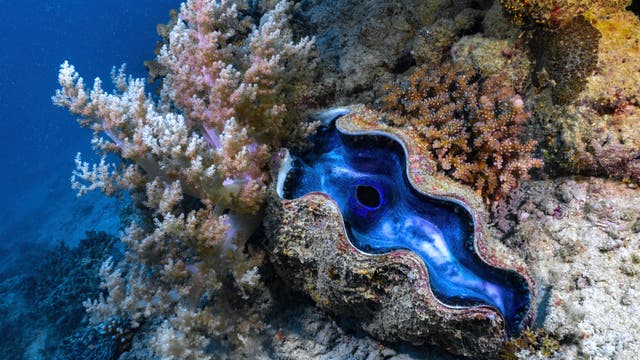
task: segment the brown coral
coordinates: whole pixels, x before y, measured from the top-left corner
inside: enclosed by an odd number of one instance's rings
[[[589,78],[597,69],[599,43],[601,36],[600,32],[588,21],[583,16],[578,16],[556,29],[546,29],[533,32],[530,45],[531,53],[535,67],[534,71],[539,74],[534,80],[538,82],[537,86],[545,86],[543,69],[550,79],[553,103],[561,105],[571,103],[585,88]]]
[[[455,179],[473,187],[488,200],[496,199],[516,187],[519,179],[528,179],[529,169],[542,167],[542,160],[533,157],[536,141],[521,141],[529,115],[524,108],[524,103],[509,84],[505,76],[482,77],[476,72],[459,65],[446,62],[434,68],[424,65],[416,69],[406,85],[387,85],[388,94],[383,98],[383,109],[387,114],[387,120],[398,126],[409,127],[419,134],[427,153],[437,164],[437,169]]]
[[[530,329],[525,329],[519,338],[508,341],[500,354],[500,359],[507,360],[518,359],[517,353],[522,351],[530,353],[538,353],[545,357],[550,357],[556,354],[560,347],[560,343],[553,335],[548,333],[543,328],[538,328],[534,330]]]
[[[544,74],[549,75],[549,87],[536,89],[540,97],[536,98],[535,116],[545,131],[537,138],[544,139],[543,146],[549,170],[567,173],[615,178],[640,184],[640,131],[637,126],[640,115],[638,111],[638,96],[640,89],[640,19],[630,11],[608,12],[595,10],[572,22],[581,23],[582,29],[598,36],[597,44],[591,45],[595,52],[582,52],[586,57],[581,60],[583,65],[588,61],[591,65],[579,71],[579,67],[562,67],[569,64],[579,65],[574,59],[579,60],[576,49],[587,45],[587,40],[576,33],[564,35],[564,40],[559,43],[550,38],[536,40],[539,45],[532,48],[539,69],[537,80],[543,80]],[[547,33],[560,33],[565,31],[561,28]]]

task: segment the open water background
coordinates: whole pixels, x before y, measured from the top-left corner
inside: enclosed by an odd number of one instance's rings
[[[97,193],[78,199],[69,184],[75,154],[80,151],[86,160],[95,159],[90,144],[91,130],[80,128],[73,117],[64,109],[55,107],[50,99],[58,86],[57,75],[59,66],[65,59],[74,65],[90,88],[95,77],[100,76],[109,85],[111,67],[126,63],[128,73],[136,77],[146,77],[143,61],[154,57],[154,49],[157,39],[156,24],[169,22],[169,9],[178,7],[180,2],[176,0],[89,1],[85,0],[45,1],[30,0],[14,1],[0,0],[0,43],[2,47],[0,54],[0,170],[0,198],[3,204],[0,208],[0,281],[15,270],[10,269],[16,258],[26,255],[37,256],[38,252],[62,241],[73,245],[89,230],[104,230],[117,234],[120,225],[114,200]]]

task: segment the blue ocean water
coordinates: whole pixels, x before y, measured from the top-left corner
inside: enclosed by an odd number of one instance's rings
[[[45,264],[60,254],[62,259],[73,250],[58,245],[63,242],[73,247],[85,237],[85,230],[103,230],[117,236],[120,228],[117,199],[110,199],[98,193],[77,199],[69,181],[75,154],[80,151],[87,160],[95,159],[90,143],[90,130],[80,128],[71,114],[52,105],[51,98],[58,86],[57,75],[60,64],[66,59],[74,65],[90,86],[98,75],[108,84],[111,67],[127,63],[127,73],[137,77],[146,77],[143,61],[154,58],[154,46],[159,39],[155,25],[168,22],[170,9],[179,7],[178,0],[91,1],[81,0],[53,1],[25,0],[21,1],[0,1],[2,12],[0,24],[0,63],[2,67],[0,74],[0,160],[2,164],[0,180],[0,260],[0,310],[3,318],[0,322],[0,329],[8,341],[0,341],[0,359],[14,359],[23,350],[26,358],[41,358],[43,352],[36,349],[18,349],[25,344],[35,344],[39,335],[34,328],[26,329],[25,319],[37,325],[44,315],[33,309],[19,309],[30,306],[27,301],[35,299],[17,291],[17,285],[33,280],[33,286],[26,288],[40,296],[43,284],[27,274],[35,268],[60,264]],[[73,272],[73,263],[58,267]],[[94,240],[106,236],[93,233],[87,237]],[[31,339],[20,339],[26,333]]]
[[[0,36],[3,46],[0,56],[0,124],[1,128],[0,155],[3,168],[0,178],[0,195],[3,205],[0,209],[0,244],[2,263],[18,249],[30,243],[44,244],[65,241],[76,242],[86,229],[87,222],[95,228],[113,229],[114,221],[98,215],[90,205],[103,198],[94,193],[87,199],[77,200],[69,185],[74,156],[79,151],[90,160],[92,154],[89,130],[80,128],[73,117],[66,110],[54,107],[50,99],[57,87],[57,74],[59,66],[64,60],[69,60],[90,84],[97,75],[109,83],[109,73],[112,67],[127,62],[127,72],[138,77],[146,77],[143,61],[154,57],[154,45],[159,38],[156,33],[156,24],[168,22],[170,9],[179,7],[179,0],[95,1],[70,0],[57,2],[27,0],[17,2],[1,1],[3,18],[0,22]]]

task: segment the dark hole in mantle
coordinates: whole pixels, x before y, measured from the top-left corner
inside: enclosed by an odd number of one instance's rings
[[[370,208],[377,208],[380,204],[381,199],[378,190],[371,186],[363,185],[359,185],[356,191],[356,195],[358,200],[361,204]]]

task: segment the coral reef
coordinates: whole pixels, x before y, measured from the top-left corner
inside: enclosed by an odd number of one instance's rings
[[[523,100],[529,105],[535,121],[529,129],[540,142],[549,173],[558,175],[575,174],[610,177],[636,183],[640,180],[638,160],[640,134],[634,125],[637,121],[637,105],[639,57],[640,21],[635,14],[624,9],[632,2],[625,1],[516,1],[505,0],[501,2],[507,16],[520,25],[520,38],[526,42],[531,64],[531,72],[529,78],[523,77],[523,82],[529,85]],[[512,38],[512,33],[502,27],[502,33]]]
[[[522,100],[509,85],[504,76],[482,77],[472,70],[465,69],[462,65],[446,62],[435,68],[424,65],[417,68],[406,84],[387,86],[388,94],[383,98],[381,118],[396,126],[403,126],[419,134],[421,146],[428,157],[435,162],[438,170],[463,183],[471,186],[488,199],[496,199],[512,190],[520,179],[527,179],[530,168],[542,167],[542,161],[533,157],[536,140],[522,141],[524,126],[529,117]]]
[[[88,232],[75,248],[71,248],[63,243],[52,249],[39,251],[35,259],[32,252],[25,258],[19,259],[15,266],[21,270],[18,274],[3,280],[0,284],[1,303],[0,310],[2,317],[0,328],[5,335],[0,342],[4,357],[13,359],[50,357],[54,351],[59,359],[75,358],[67,351],[74,340],[76,331],[85,332],[83,321],[86,312],[81,303],[84,299],[95,296],[99,289],[100,280],[98,274],[100,263],[117,252],[116,247],[117,239],[104,233]],[[110,343],[108,338],[99,334],[91,337],[98,342],[104,342],[107,347],[114,348],[114,351],[108,350],[111,354],[115,354],[118,346]],[[97,346],[91,349],[83,349],[87,355],[94,349],[98,354],[101,348]]]
[[[552,99],[555,104],[567,104],[574,100],[586,87],[588,77],[596,71],[598,46],[601,37],[600,32],[585,19],[578,16],[554,30],[543,29],[535,31],[530,42],[530,49],[535,65],[534,72],[540,74],[532,80],[538,86],[545,81],[551,82]]]
[[[81,240],[77,247],[70,248],[63,244],[53,249],[30,254],[17,262],[19,274],[6,279],[0,284],[2,324],[1,329],[5,335],[0,343],[4,357],[13,359],[53,358],[57,360],[96,359],[104,360],[127,359],[159,359],[148,346],[154,338],[145,338],[141,335],[153,335],[157,324],[147,323],[134,333],[134,338],[124,344],[111,335],[107,326],[87,326],[86,322],[81,320],[87,314],[81,304],[83,299],[94,297],[99,290],[98,268],[104,259],[118,253],[118,239],[104,233],[88,232],[86,238]],[[399,351],[387,347],[365,336],[357,336],[343,331],[341,327],[298,294],[285,292],[276,296],[275,305],[264,315],[270,326],[257,338],[256,342],[267,344],[263,350],[259,344],[243,353],[230,353],[230,358],[285,359],[290,355],[313,356],[326,359],[351,357],[355,359],[387,359],[398,354],[398,359],[408,359],[407,350]],[[83,284],[79,289],[70,289],[71,284]],[[441,355],[435,348],[427,350]]]
[[[441,0],[429,1],[412,0],[397,2],[378,0],[367,1],[366,5],[348,0],[303,0],[294,12],[299,22],[298,31],[305,35],[312,31],[316,37],[322,71],[316,82],[320,96],[319,103],[328,107],[358,103],[371,103],[377,99],[382,85],[391,81],[418,63],[439,61],[448,51],[450,47],[460,36],[474,32],[481,27],[484,12],[490,7],[492,1],[445,1]]]
[[[461,293],[458,300],[447,299],[453,306],[444,304],[433,295],[439,287],[430,285],[441,276],[430,261],[420,258],[415,252],[401,249],[412,247],[394,244],[399,250],[375,255],[355,249],[359,240],[347,232],[359,232],[360,228],[352,216],[340,214],[340,197],[333,199],[322,193],[314,192],[293,200],[282,200],[285,182],[278,181],[266,219],[266,230],[270,240],[268,246],[271,257],[280,274],[296,288],[308,293],[318,305],[332,313],[354,317],[367,332],[386,341],[404,340],[419,344],[426,343],[438,344],[455,353],[487,357],[500,348],[513,328],[513,321],[527,321],[533,314],[526,305],[524,312],[515,314],[515,319],[493,307],[466,301],[474,301]],[[406,150],[407,176],[412,187],[437,199],[453,202],[470,213],[473,226],[473,235],[470,243],[464,242],[483,261],[492,266],[519,274],[523,277],[507,286],[508,279],[493,273],[505,286],[524,287],[528,289],[527,302],[535,297],[533,281],[528,276],[523,263],[486,232],[484,206],[480,198],[467,188],[437,174],[423,156],[415,133],[387,127],[371,119],[379,114],[361,107],[355,107],[349,115],[339,118],[336,127],[343,134],[354,135],[354,141],[365,141],[367,135],[384,134],[398,140]],[[280,179],[297,169],[289,165],[288,155],[282,154]],[[331,147],[332,141],[320,141],[319,152],[312,155],[318,157],[324,148]],[[340,174],[341,169],[337,163],[332,171]],[[372,169],[374,163],[359,161]],[[470,266],[466,260],[459,260]]]
[[[113,71],[114,91],[104,90],[99,78],[90,90],[71,64],[62,64],[55,102],[81,117],[80,123],[94,130],[93,144],[105,158],[92,166],[78,157],[72,183],[80,195],[97,188],[110,196],[129,191],[136,204],[136,219],[123,234],[124,254],[105,261],[106,248],[86,258],[72,277],[94,271],[77,290],[56,274],[46,277],[56,291],[39,282],[43,301],[67,308],[37,310],[60,318],[67,331],[52,339],[65,337],[56,357],[86,356],[127,359],[274,358],[424,358],[396,342],[437,343],[453,353],[504,358],[632,358],[637,352],[636,288],[638,224],[636,202],[640,180],[640,138],[637,109],[640,78],[640,20],[625,8],[630,1],[543,0],[362,2],[315,0],[298,1],[188,0],[159,31],[162,37],[156,59],[147,63],[151,80],[159,80],[158,94],[146,95],[143,79],[126,78],[123,68]],[[404,250],[372,256],[350,245],[339,207],[325,196],[313,194],[290,201],[275,197],[270,188],[278,186],[269,160],[281,146],[304,152],[304,140],[316,124],[305,116],[310,108],[363,102],[368,105],[337,125],[346,133],[382,132],[403,142],[408,154],[406,176],[421,191],[459,203],[474,219],[474,250],[490,265],[522,274],[535,302],[523,323],[529,324],[537,311],[537,327],[508,342],[505,318],[491,306],[448,307],[434,297],[420,256]],[[5,282],[5,310],[35,296],[17,285],[37,282],[28,276]],[[546,166],[539,174],[546,176],[580,174],[616,178],[624,183],[591,178],[522,182],[543,163],[534,152],[543,152]],[[35,315],[4,311],[7,335],[22,331]],[[31,353],[49,346],[42,332],[29,335]],[[74,328],[81,317],[78,297],[88,298],[86,328]],[[116,165],[107,163],[108,154],[122,158]],[[101,343],[89,356],[86,343]],[[379,343],[359,330],[391,342]],[[270,201],[264,230],[265,199]],[[102,288],[97,285],[99,263]],[[437,359],[451,357],[435,351]]]
[[[328,195],[339,207],[351,245],[370,255],[388,253],[398,249],[405,249],[418,255],[429,271],[429,284],[434,295],[439,301],[450,307],[488,305],[499,311],[503,317],[509,333],[517,333],[521,328],[522,315],[528,311],[530,298],[524,279],[488,266],[472,251],[474,232],[473,219],[464,206],[442,199],[433,198],[416,192],[413,186],[405,181],[404,159],[401,144],[386,136],[344,134],[331,123],[314,140],[314,151],[304,156],[294,156],[283,187],[283,196],[287,199],[295,199],[317,191]]]
[[[602,34],[598,54],[598,72],[590,77],[583,95],[575,109],[569,109],[566,116],[577,119],[576,126],[563,136],[563,140],[570,145],[574,159],[574,169],[584,173],[595,175],[604,175],[638,183],[640,182],[640,130],[637,126],[639,114],[637,110],[638,104],[637,95],[640,91],[640,45],[640,19],[629,11],[610,14],[602,14],[593,20],[594,25]]]

